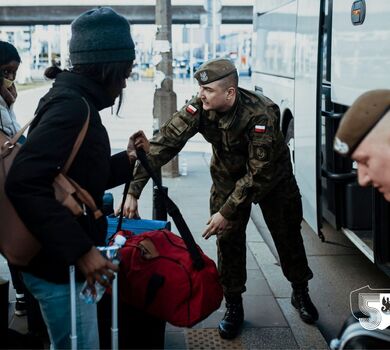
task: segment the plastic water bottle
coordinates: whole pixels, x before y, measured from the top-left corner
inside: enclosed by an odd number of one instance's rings
[[[88,285],[87,280],[83,286],[79,296],[81,300],[82,300],[87,304],[93,304],[99,302],[103,296],[106,288],[96,281],[92,286]],[[117,234],[114,239],[113,245],[106,247],[97,247],[105,258],[109,259],[111,261],[115,262],[117,258],[119,248],[125,245],[126,239],[123,235]]]
[[[88,285],[86,280],[84,284],[82,289],[80,293],[80,299],[84,301],[87,304],[91,304],[98,303],[104,294],[106,288],[96,281],[92,286]]]

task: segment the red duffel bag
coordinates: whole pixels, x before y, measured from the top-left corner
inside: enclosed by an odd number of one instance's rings
[[[137,235],[131,234],[125,245],[120,251],[119,294],[123,301],[152,315],[167,321],[173,325],[183,327],[190,327],[203,320],[220,306],[223,296],[222,288],[219,282],[218,272],[214,261],[209,258],[197,247],[204,262],[203,268],[199,269],[195,268],[187,247],[182,238],[165,229],[147,232]]]

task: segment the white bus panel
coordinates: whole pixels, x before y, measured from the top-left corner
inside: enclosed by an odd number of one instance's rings
[[[372,89],[385,88],[390,88],[390,0],[371,0],[365,1],[366,8],[365,19],[363,23],[359,25],[353,25],[351,19],[351,9],[352,1],[348,0],[338,0],[333,2],[332,51],[332,82],[331,93],[333,102],[345,105],[351,105],[356,98],[364,92]]]
[[[320,8],[320,0],[299,0],[298,5],[296,48],[295,85],[295,112],[294,125],[295,147],[295,174],[302,196],[304,214],[304,218],[314,231],[318,233],[317,209],[318,181],[318,173],[319,159],[317,159],[317,88],[318,44],[318,39]]]

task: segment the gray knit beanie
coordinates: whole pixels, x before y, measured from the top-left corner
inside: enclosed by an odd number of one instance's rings
[[[72,35],[70,41],[70,58],[72,65],[81,64],[131,61],[135,59],[135,53],[134,44],[130,32],[130,26],[126,18],[118,14],[112,9],[108,7],[100,7],[102,8],[93,9],[86,12],[77,17],[71,24]]]

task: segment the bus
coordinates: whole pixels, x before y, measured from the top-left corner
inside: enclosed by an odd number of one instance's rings
[[[341,157],[333,151],[333,139],[342,115],[358,96],[367,91],[380,88],[390,88],[390,0],[256,0],[254,8],[254,31],[252,56],[252,81],[255,89],[272,99],[279,106],[281,113],[281,127],[290,150],[296,178],[301,191],[304,211],[304,219],[324,242],[323,224],[325,220],[336,229],[341,231],[373,262],[389,275],[390,271],[390,217],[389,204],[371,187],[364,188],[357,186],[356,163]]]

